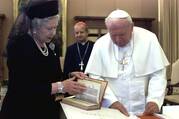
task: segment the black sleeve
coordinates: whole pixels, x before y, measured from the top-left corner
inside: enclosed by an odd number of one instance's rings
[[[66,79],[70,77],[68,76],[71,71],[72,73],[73,66],[73,62],[75,61],[72,61],[76,59],[73,59],[72,53],[74,53],[69,49],[71,48],[67,48],[67,49],[64,62],[64,79]]]

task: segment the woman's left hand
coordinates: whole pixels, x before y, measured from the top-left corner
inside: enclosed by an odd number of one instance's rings
[[[87,75],[82,72],[76,71],[75,72],[71,72],[70,75],[70,77],[76,77],[78,79],[83,79],[89,76],[87,76]]]

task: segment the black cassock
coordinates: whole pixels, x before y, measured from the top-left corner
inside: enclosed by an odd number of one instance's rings
[[[68,78],[68,74],[71,72],[76,71],[82,71],[84,72],[88,61],[93,47],[94,43],[95,42],[90,41],[86,42],[83,46],[81,43],[76,44],[78,43],[75,43],[68,47],[67,50],[65,58],[64,67],[64,77],[65,79]],[[81,66],[82,61],[80,60],[83,60],[83,64],[85,65]],[[78,47],[79,46],[80,53],[79,54]],[[81,54],[81,59],[80,57]]]

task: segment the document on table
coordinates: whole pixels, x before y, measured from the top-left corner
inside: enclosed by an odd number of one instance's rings
[[[108,108],[104,108],[102,107],[101,109],[95,110],[89,110],[89,111],[78,108],[62,103],[61,104],[67,118],[68,119],[140,119],[137,116],[133,115],[132,115],[129,117],[126,116],[121,113],[117,110]]]
[[[174,106],[163,106],[163,110],[162,114],[168,117],[168,119],[178,119],[179,117],[179,106],[175,105],[177,106],[172,105]]]

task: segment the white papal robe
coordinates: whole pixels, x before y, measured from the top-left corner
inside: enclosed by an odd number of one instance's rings
[[[103,106],[109,106],[116,101],[120,102],[126,107],[129,112],[136,114],[143,113],[145,108],[145,104],[150,101],[155,102],[160,108],[163,103],[164,95],[165,97],[166,79],[166,67],[169,63],[161,47],[155,34],[147,30],[138,27],[134,27],[132,35],[131,42],[125,46],[126,47],[121,48],[114,44],[111,39],[109,33],[108,33],[97,40],[94,46],[89,60],[85,72],[87,75],[88,73],[90,77],[94,78],[107,80],[109,84],[105,94],[103,102]],[[122,59],[127,60],[122,63]]]

